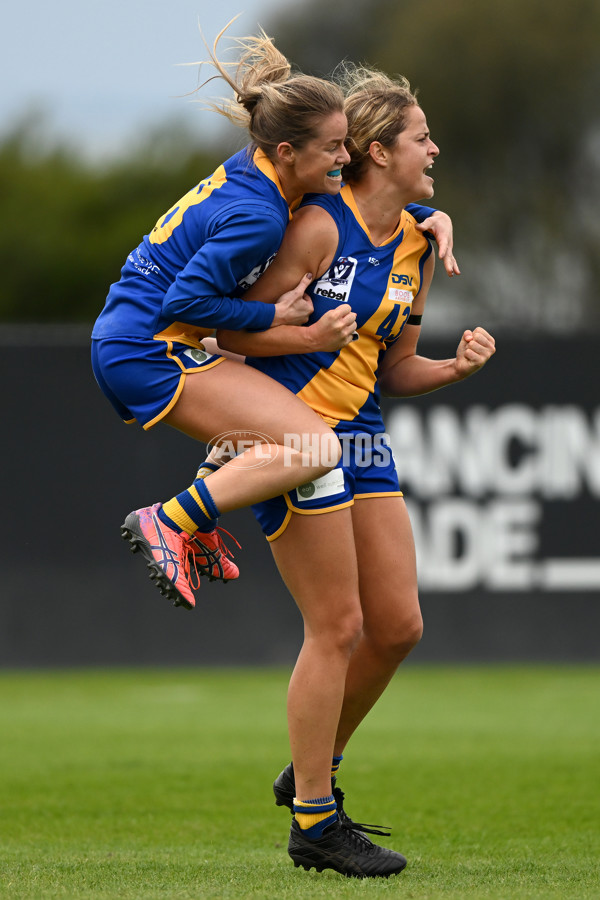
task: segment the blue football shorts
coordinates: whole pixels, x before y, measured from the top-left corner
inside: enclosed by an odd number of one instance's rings
[[[186,376],[207,370],[224,361],[224,357],[209,354],[199,342],[185,344],[161,338],[139,338],[119,337],[92,340],[92,368],[98,384],[121,418],[128,423],[137,422],[147,430],[159,421],[173,408],[183,388]]]
[[[402,497],[395,463],[387,435],[362,433],[351,434],[336,432],[342,445],[342,457],[335,469],[315,480],[304,484],[289,492],[269,500],[253,505],[252,510],[268,541],[274,541],[284,532],[293,514],[306,515],[318,515],[352,506],[356,499],[380,497]]]

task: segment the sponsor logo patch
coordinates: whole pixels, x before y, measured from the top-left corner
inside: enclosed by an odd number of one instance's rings
[[[184,355],[188,357],[198,364],[202,363],[206,361],[210,358],[210,354],[202,350],[194,348],[189,348],[184,351]]]
[[[327,272],[316,282],[314,289],[315,295],[318,295],[341,302],[348,302],[349,295],[351,290],[356,271],[357,259],[350,257],[339,257],[331,266]]]
[[[267,261],[253,268],[254,269],[238,283],[239,288],[244,291],[248,290],[266,270],[272,262],[276,254],[273,254]]]
[[[412,303],[413,297],[412,292],[408,290],[399,289],[395,288],[389,288],[388,298],[394,302],[405,303]]]
[[[298,503],[305,502],[309,500],[318,499],[342,493],[344,490],[344,477],[343,470],[339,469],[335,469],[330,472],[313,481],[304,484],[296,489],[297,499]]]

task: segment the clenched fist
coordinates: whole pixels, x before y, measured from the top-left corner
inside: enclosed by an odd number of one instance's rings
[[[467,329],[463,334],[456,353],[456,369],[460,378],[464,378],[479,370],[491,357],[495,352],[495,340],[486,330],[478,326],[472,331]]]

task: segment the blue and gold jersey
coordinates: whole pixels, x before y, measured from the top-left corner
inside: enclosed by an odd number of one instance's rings
[[[263,358],[248,358],[247,363],[266,373],[290,389],[321,415],[326,422],[339,430],[378,432],[383,430],[376,375],[381,355],[399,336],[411,312],[413,300],[420,291],[424,264],[431,251],[429,240],[415,229],[415,220],[409,212],[403,211],[396,232],[380,246],[374,245],[354,200],[351,187],[346,185],[338,196],[312,195],[304,199],[303,204],[320,205],[333,217],[338,229],[339,241],[334,260],[328,271],[308,288],[314,305],[313,321],[340,303],[349,303],[356,315],[359,338],[338,351]]]
[[[274,306],[256,301],[243,302],[239,297],[258,276],[278,249],[290,217],[290,212],[274,168],[262,151],[256,150],[252,156],[246,148],[235,155],[192,189],[159,220],[154,228],[128,256],[119,281],[111,286],[104,309],[96,322],[92,336],[96,339],[121,336],[152,337],[158,334],[180,335],[192,343],[219,327],[234,329],[265,329],[273,322]]]

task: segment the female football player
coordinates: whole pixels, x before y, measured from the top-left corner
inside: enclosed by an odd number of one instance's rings
[[[219,330],[218,346],[246,355],[249,367],[265,372],[292,391],[333,428],[342,445],[342,458],[334,470],[282,495],[254,506],[282,577],[304,617],[304,641],[288,689],[288,721],[292,760],[273,784],[277,803],[294,811],[288,849],[295,864],[360,876],[386,876],[400,871],[407,862],[402,855],[374,844],[345,813],[334,777],[349,738],[383,692],[400,663],[420,639],[422,631],[413,537],[379,406],[380,392],[395,397],[419,395],[455,383],[477,372],[495,352],[494,339],[480,326],[462,333],[455,358],[436,361],[416,354],[422,316],[435,264],[430,244],[405,206],[433,195],[432,169],[439,152],[430,135],[425,115],[406,81],[363,69],[347,69],[345,86],[350,162],[344,165],[342,191],[306,197],[289,226],[275,261],[248,296],[277,297],[309,269],[315,276],[308,290],[315,308],[310,323],[346,303],[356,316],[357,339],[332,352],[302,353],[302,327],[280,326],[255,335]]]
[[[261,291],[251,302],[240,298],[277,251],[294,206],[307,191],[335,196],[341,188],[341,167],[350,159],[344,144],[347,127],[341,90],[331,82],[291,72],[290,64],[265,34],[240,40],[242,51],[233,77],[216,56],[216,46],[225,28],[216,39],[210,61],[235,92],[235,99],[220,108],[232,121],[248,126],[251,144],[218,167],[173,206],[127,258],[119,281],[111,286],[105,307],[95,323],[92,338],[92,365],[98,384],[125,422],[137,421],[145,430],[162,421],[203,442],[224,442],[241,452],[232,461],[162,504],[158,502],[128,514],[121,531],[134,550],[141,550],[158,588],[178,605],[194,607],[192,580],[198,572],[224,580],[238,576],[237,567],[228,559],[215,525],[219,513],[265,499],[332,470],[341,455],[338,439],[326,423],[284,387],[257,370],[206,352],[201,339],[216,328],[265,330],[282,324],[297,325],[306,321],[313,306],[304,293],[311,276],[304,272],[292,287],[265,304]],[[344,305],[307,329],[319,348],[345,345],[354,329],[354,314]],[[287,431],[312,436],[306,451],[285,443]],[[447,217],[438,217],[440,247],[447,251]]]

